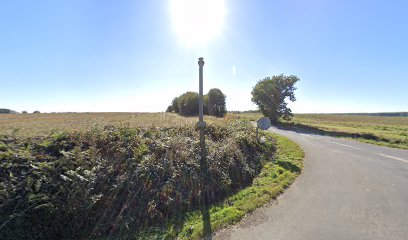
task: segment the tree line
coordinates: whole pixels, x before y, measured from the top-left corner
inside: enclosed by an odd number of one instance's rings
[[[0,108],[0,114],[18,114],[19,112],[9,109],[4,108]],[[23,114],[27,114],[29,112],[25,111],[20,112]],[[40,111],[35,111],[32,113],[40,113]]]
[[[173,112],[178,113],[185,116],[189,116],[198,115],[199,111],[199,104],[198,106],[199,98],[199,93],[195,92],[188,91],[173,99],[171,105],[170,104],[165,112]],[[209,90],[207,94],[203,96],[203,104],[204,106],[203,111],[205,115],[209,115],[219,117],[223,117],[226,113],[226,97],[221,90],[217,88],[214,88]]]

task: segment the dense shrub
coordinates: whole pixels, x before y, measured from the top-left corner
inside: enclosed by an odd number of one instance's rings
[[[46,137],[31,139],[18,139],[8,136],[0,137],[0,239],[61,239],[96,238],[130,230],[138,231],[159,224],[177,214],[190,209],[196,209],[203,192],[208,191],[209,201],[215,202],[242,187],[248,185],[259,172],[263,162],[269,158],[272,149],[257,142],[252,127],[242,123],[232,123],[227,126],[209,125],[207,129],[207,155],[204,162],[208,169],[203,170],[200,165],[197,129],[188,127],[152,129],[136,129],[110,126],[86,132],[56,134]]]

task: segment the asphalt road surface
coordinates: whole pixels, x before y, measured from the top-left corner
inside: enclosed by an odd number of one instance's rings
[[[283,130],[271,128],[270,131],[286,136],[299,144],[305,152],[305,165],[302,173],[291,187],[275,201],[268,205],[257,210],[245,218],[237,225],[218,232],[213,239],[277,239],[281,240],[336,239],[344,240],[367,239],[408,240],[408,151],[362,143],[350,140]]]

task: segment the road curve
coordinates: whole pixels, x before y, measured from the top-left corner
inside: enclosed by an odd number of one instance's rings
[[[376,239],[399,240],[408,240],[408,151],[362,143],[350,140],[282,130],[271,127],[270,131],[287,137],[298,143],[306,153],[305,166],[301,175],[290,188],[275,201],[268,205],[257,210],[245,218],[237,225],[217,232],[212,238],[216,239],[277,239],[281,240],[336,239],[363,239],[372,240]]]

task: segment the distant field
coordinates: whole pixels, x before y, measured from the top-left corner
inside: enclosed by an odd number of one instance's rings
[[[308,131],[317,132],[330,135],[355,138],[356,139],[364,142],[368,142],[380,145],[401,148],[408,149],[408,117],[395,117],[375,116],[324,114],[295,114],[293,120],[293,124],[284,124],[286,127],[301,128]],[[242,114],[231,114],[233,116],[253,121],[261,117],[261,114],[253,113],[244,113]]]
[[[57,114],[0,114],[0,134],[34,137],[35,136],[47,135],[51,132],[60,131],[79,131],[88,130],[96,126],[112,125],[117,126],[125,125],[131,127],[145,128],[156,127],[167,127],[192,126],[198,121],[198,117],[184,117],[171,113],[59,113]],[[213,117],[205,116],[205,121],[209,122],[220,121],[224,120]]]

